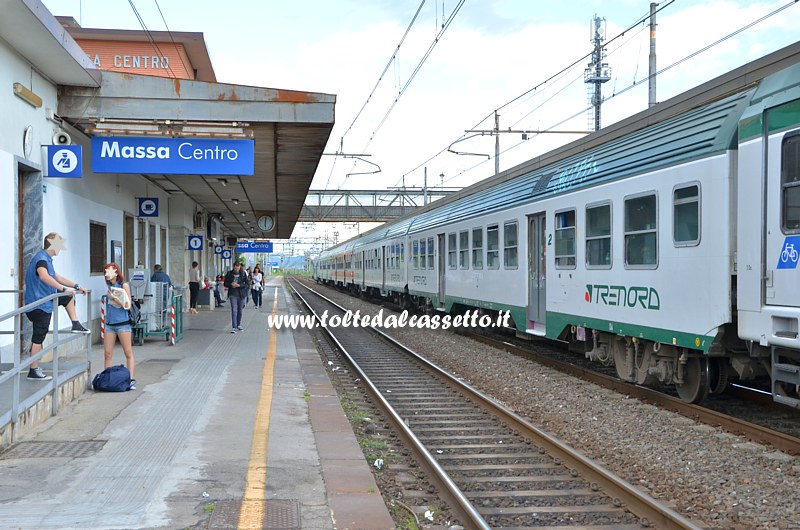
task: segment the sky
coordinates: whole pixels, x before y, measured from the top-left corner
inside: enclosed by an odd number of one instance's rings
[[[491,131],[497,110],[501,130],[545,130],[586,131],[590,126],[588,88],[583,79],[593,45],[590,41],[592,17],[602,17],[611,79],[603,85],[602,127],[648,108],[649,23],[640,23],[650,11],[649,1],[632,0],[567,2],[525,0],[301,0],[293,2],[266,0],[42,0],[53,14],[72,16],[85,28],[142,29],[131,5],[135,6],[149,30],[203,32],[218,82],[336,94],[336,123],[312,184],[312,189],[385,189],[422,186],[427,172],[427,186],[463,187],[494,175],[495,136],[464,131]],[[697,0],[662,0],[658,5],[656,37],[657,70],[657,101],[663,101],[728,71],[798,41],[799,7],[793,1]],[[499,167],[503,171],[579,137],[572,134],[531,134],[526,141],[519,132],[500,133]],[[353,231],[351,226],[325,227],[329,239],[335,231],[339,242]],[[789,7],[729,38],[724,38],[784,6]],[[318,228],[299,225],[292,237],[305,237],[303,232],[320,233]],[[362,155],[360,160],[335,154]],[[723,38],[719,44],[688,58]]]

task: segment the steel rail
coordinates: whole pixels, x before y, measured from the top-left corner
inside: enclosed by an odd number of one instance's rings
[[[457,507],[470,521],[473,526],[469,527],[484,530],[492,529],[432,455],[384,397],[380,391],[327,326],[322,328],[348,360],[367,388],[372,396],[391,420],[395,427],[405,438],[427,466],[449,498],[450,504]],[[320,318],[308,302],[292,285],[289,280],[290,287],[315,318],[321,324]],[[304,286],[308,290],[334,306],[344,311],[345,309],[316,291]]]
[[[380,330],[370,327],[370,329],[396,347],[414,358],[419,362],[504,419],[514,427],[534,439],[535,443],[545,448],[548,453],[567,467],[580,473],[587,481],[597,484],[607,495],[624,503],[629,511],[639,517],[643,525],[651,524],[663,530],[700,530],[701,528],[688,519],[635,487],[548,433],[536,427],[513,411],[483,393],[440,368],[398,341]],[[389,410],[394,422],[416,443],[420,443],[419,451],[426,456],[426,463],[436,467],[438,473],[446,473],[424,447],[411,430],[406,425],[349,355],[345,354],[358,372],[363,381],[368,382],[371,392],[381,401],[381,405]],[[347,310],[310,287],[303,285],[304,288],[343,311]],[[472,506],[457,486],[447,476],[447,481],[458,491],[466,504],[474,511]],[[326,328],[327,332],[341,349],[345,351],[333,334]],[[298,295],[312,312],[316,315],[302,296]]]

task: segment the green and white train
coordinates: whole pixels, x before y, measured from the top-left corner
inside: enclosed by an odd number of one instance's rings
[[[474,307],[488,312],[509,310],[517,332],[564,341],[593,360],[614,365],[621,379],[644,384],[656,381],[675,386],[683,400],[701,402],[709,392],[722,392],[730,380],[769,379],[774,400],[800,408],[800,42],[747,65],[609,127],[528,162],[323,252],[314,264],[317,280],[423,308],[453,313]]]

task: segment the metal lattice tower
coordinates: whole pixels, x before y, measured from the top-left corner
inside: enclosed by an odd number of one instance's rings
[[[592,20],[590,31],[590,40],[594,45],[594,50],[592,54],[592,61],[584,71],[584,81],[588,86],[588,99],[591,107],[588,119],[588,129],[598,131],[601,125],[601,106],[602,102],[601,85],[611,79],[611,69],[607,63],[603,62],[606,57],[606,52],[603,44],[606,34],[605,19],[599,17],[595,14]]]

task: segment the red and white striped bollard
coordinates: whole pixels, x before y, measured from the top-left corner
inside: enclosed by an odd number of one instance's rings
[[[104,295],[101,300],[100,312],[101,316],[100,327],[100,341],[102,342],[104,341],[105,321],[105,316],[107,299]]]
[[[175,345],[176,321],[176,315],[175,317],[176,308],[174,302],[171,308],[171,330],[170,341],[171,345]]]

